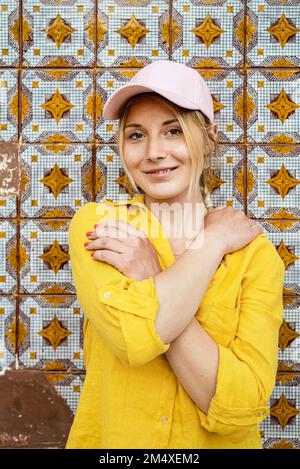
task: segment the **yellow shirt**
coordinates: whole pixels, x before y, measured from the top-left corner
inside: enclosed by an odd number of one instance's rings
[[[284,264],[271,241],[262,233],[242,249],[224,256],[206,291],[196,315],[198,321],[218,345],[219,359],[216,391],[206,414],[198,408],[181,385],[164,354],[171,345],[163,343],[155,328],[155,321],[159,305],[153,277],[139,281],[127,277],[108,263],[93,260],[83,245],[87,240],[85,233],[94,229],[94,224],[113,216],[105,207],[113,207],[120,211],[116,218],[129,222],[146,233],[156,250],[163,271],[176,261],[171,246],[162,226],[156,217],[144,204],[144,194],[114,204],[104,198],[102,203],[88,203],[77,212],[70,223],[69,244],[73,275],[79,303],[84,311],[84,359],[86,375],[75,417],[68,438],[66,448],[149,449],[262,448],[258,424],[269,414],[268,401],[275,385],[278,353],[278,336],[283,317],[282,289],[285,269]],[[127,212],[129,204],[137,205],[139,216]]]

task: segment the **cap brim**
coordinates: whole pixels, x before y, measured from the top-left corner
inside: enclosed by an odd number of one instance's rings
[[[104,119],[111,120],[115,120],[119,118],[119,112],[121,108],[129,98],[137,94],[145,92],[150,92],[154,91],[163,96],[182,107],[189,109],[198,109],[197,105],[184,97],[180,95],[166,91],[156,87],[146,87],[141,85],[129,84],[123,86],[117,90],[109,97],[104,106],[102,114]]]

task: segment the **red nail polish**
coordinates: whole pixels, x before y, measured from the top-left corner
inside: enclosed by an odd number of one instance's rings
[[[94,252],[92,252],[91,255],[92,258],[94,256]]]
[[[85,247],[89,245],[89,242],[85,242],[84,244],[84,248]]]
[[[86,235],[88,238],[90,236],[92,232],[87,232]]]

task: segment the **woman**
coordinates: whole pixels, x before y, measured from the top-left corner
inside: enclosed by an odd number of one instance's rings
[[[274,387],[277,367],[277,349],[279,329],[283,319],[282,293],[284,273],[284,265],[275,248],[256,223],[240,212],[229,207],[211,207],[205,171],[209,166],[209,154],[216,142],[217,127],[214,121],[212,98],[204,81],[196,71],[184,65],[162,60],[144,67],[129,83],[113,93],[104,107],[104,118],[119,119],[119,149],[125,173],[135,193],[131,199],[117,203],[104,199],[102,204],[89,203],[77,212],[71,223],[69,233],[70,253],[74,280],[79,302],[84,312],[84,353],[86,377],[66,448],[262,448],[258,424],[268,415],[268,401]]]

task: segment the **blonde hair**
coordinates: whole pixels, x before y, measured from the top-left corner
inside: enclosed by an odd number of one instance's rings
[[[208,208],[214,207],[210,198],[211,147],[213,146],[217,157],[219,154],[219,147],[218,143],[209,132],[212,125],[207,117],[200,110],[189,110],[179,106],[160,95],[155,92],[148,92],[135,95],[125,102],[119,113],[119,127],[117,140],[119,148],[119,152],[124,168],[125,174],[132,189],[129,188],[131,195],[138,194],[142,192],[135,182],[125,162],[123,153],[124,135],[124,130],[131,105],[136,102],[143,96],[150,96],[162,102],[168,106],[179,121],[184,135],[191,159],[192,165],[192,176],[188,191],[188,198],[190,198],[200,184],[200,189],[204,204]],[[195,137],[196,133],[192,131],[195,125],[202,129],[204,145],[199,145],[199,141]],[[209,151],[205,153],[205,144],[207,144]]]

